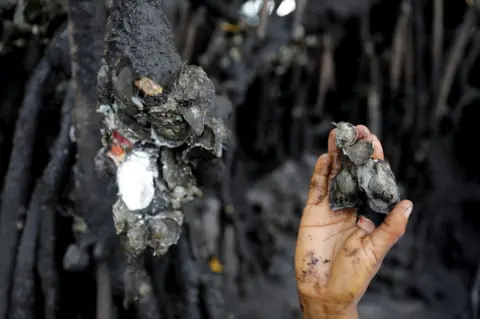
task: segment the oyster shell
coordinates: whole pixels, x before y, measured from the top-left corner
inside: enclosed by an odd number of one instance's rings
[[[347,170],[343,170],[332,180],[330,188],[330,206],[333,211],[335,211],[346,208],[350,208],[354,207],[360,203],[358,186],[357,182],[350,174]]]
[[[352,124],[345,122],[341,122],[337,124],[333,124],[337,127],[336,136],[336,141],[337,147],[341,149],[342,171],[331,181],[329,199],[330,208],[334,211],[345,208],[354,207],[367,207],[378,213],[388,214],[391,209],[400,201],[400,193],[393,173],[387,161],[372,158],[374,147],[371,141],[361,140],[357,141],[358,133],[356,129]]]
[[[340,122],[338,123],[333,123],[333,125],[337,128],[336,131],[336,143],[337,147],[342,148],[352,145],[356,142],[358,136],[358,132],[356,128],[353,124],[346,122]]]

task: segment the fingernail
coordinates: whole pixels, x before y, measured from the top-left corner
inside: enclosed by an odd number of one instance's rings
[[[412,211],[413,207],[413,205],[409,205],[406,209],[405,207],[405,217],[408,218],[409,218],[410,215]]]

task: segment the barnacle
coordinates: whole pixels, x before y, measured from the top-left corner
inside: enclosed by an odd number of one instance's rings
[[[340,122],[338,123],[333,123],[333,124],[336,128],[336,143],[337,147],[341,148],[352,145],[355,143],[358,136],[358,132],[355,126],[347,122]]]
[[[347,170],[343,170],[331,181],[330,198],[330,205],[332,210],[334,211],[345,208],[354,207],[359,204],[358,189],[357,181],[353,178]]]
[[[399,190],[395,180],[395,177],[389,165],[386,161],[371,158],[374,151],[373,142],[364,140],[356,141],[358,133],[356,129],[351,123],[341,122],[336,124],[336,141],[337,147],[341,149],[342,165],[343,169],[332,181],[330,185],[330,194],[329,199],[331,210],[336,210],[349,207],[362,207],[367,206],[375,212],[387,214],[392,207],[400,200]]]

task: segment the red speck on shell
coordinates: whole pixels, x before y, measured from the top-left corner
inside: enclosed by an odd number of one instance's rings
[[[113,143],[123,148],[129,148],[133,147],[133,144],[126,138],[122,135],[116,130],[113,130],[112,135],[113,139]]]

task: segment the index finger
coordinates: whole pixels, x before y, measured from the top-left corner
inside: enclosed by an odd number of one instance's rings
[[[328,182],[328,177],[330,170],[331,161],[331,157],[327,154],[323,154],[317,161],[314,170],[310,183],[308,196],[307,205],[316,205],[320,203],[327,194]]]
[[[384,158],[384,153],[382,145],[377,136],[373,134],[370,134],[364,139],[373,143],[374,150],[372,156],[375,159],[379,159],[383,160]]]

